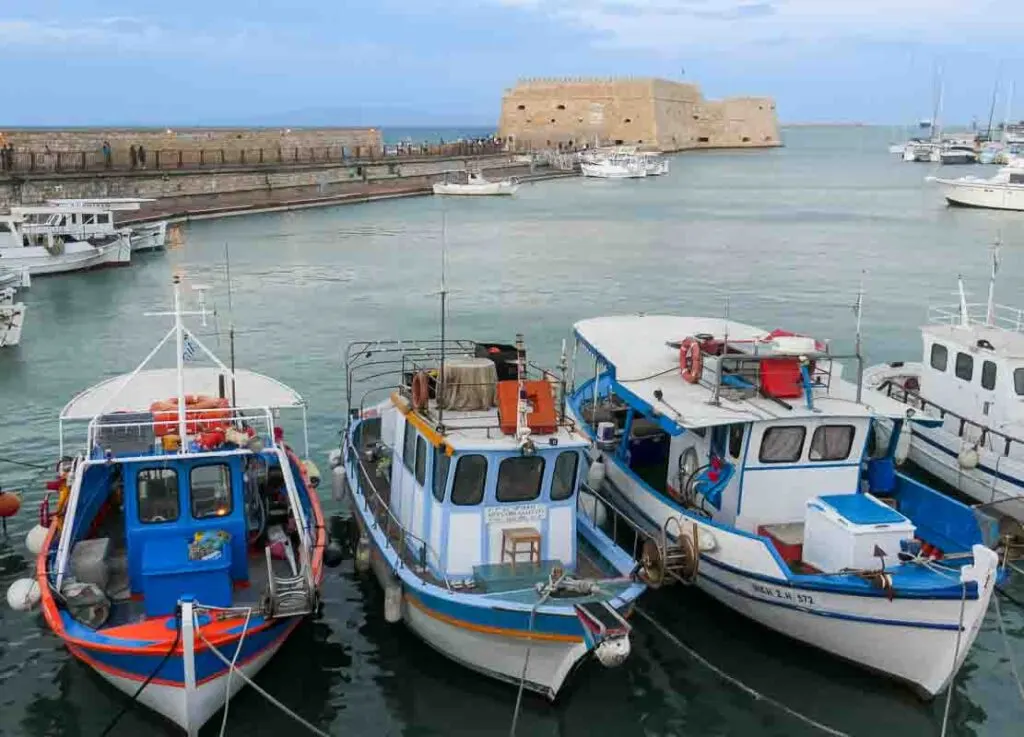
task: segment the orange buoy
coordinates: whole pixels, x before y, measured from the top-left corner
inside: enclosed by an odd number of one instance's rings
[[[413,375],[411,391],[413,408],[418,411],[426,408],[429,403],[429,379],[426,371],[421,371]]]
[[[20,509],[21,505],[21,498],[19,494],[12,492],[8,492],[0,491],[0,517],[5,519],[16,515]]]
[[[688,383],[697,383],[702,376],[703,362],[703,357],[700,344],[694,337],[687,337],[680,346],[679,353],[680,373],[683,379]]]

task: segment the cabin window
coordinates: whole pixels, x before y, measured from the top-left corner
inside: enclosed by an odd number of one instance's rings
[[[571,498],[574,492],[578,462],[578,454],[574,451],[565,451],[560,454],[556,460],[551,485],[550,497],[552,501],[561,501]]]
[[[981,378],[982,387],[988,390],[994,390],[995,388],[997,375],[997,368],[995,363],[987,360],[983,362]]]
[[[1018,368],[1014,370],[1014,387],[1016,395],[1024,395],[1024,368]]]
[[[698,427],[694,428],[691,428],[686,431],[691,432],[695,435],[701,438],[705,438],[707,434],[707,428],[703,427]]]
[[[403,464],[410,473],[414,471],[415,446],[416,442],[416,431],[411,422],[406,419],[404,430],[403,455]]]
[[[855,433],[854,425],[827,425],[818,427],[813,434],[809,452],[809,461],[838,461],[845,460],[849,457]]]
[[[11,233],[11,228],[9,224],[4,222],[0,222],[0,233]]]
[[[790,463],[798,461],[801,457],[806,431],[804,426],[782,426],[770,428],[764,433],[759,454],[760,463]]]
[[[231,476],[229,467],[225,464],[217,464],[194,467],[190,473],[192,517],[196,519],[227,516],[231,511],[232,507],[231,490]]]
[[[177,473],[172,468],[140,470],[137,477],[137,496],[140,522],[147,523],[175,521],[179,516],[179,494]]]
[[[931,349],[930,364],[933,369],[940,371],[946,371],[948,363],[948,349],[943,345],[934,342]]]
[[[482,502],[487,472],[487,459],[481,455],[469,455],[461,457],[457,464],[452,489],[451,500],[453,504],[463,506],[475,505]]]
[[[110,213],[101,213],[96,216],[97,223],[101,224],[105,224],[109,222],[110,218]]]
[[[541,484],[544,470],[544,459],[538,456],[518,456],[504,459],[500,464],[496,490],[496,499],[500,502],[522,502],[534,500],[540,495]]]
[[[965,381],[971,381],[973,376],[973,357],[968,354],[962,352],[958,352],[956,357],[955,366],[955,375],[959,378]]]
[[[426,443],[423,437],[417,435],[416,444],[415,471],[415,476],[417,483],[421,486],[425,486],[426,462],[427,453],[426,450]]]
[[[451,458],[440,448],[436,448],[434,454],[433,477],[433,495],[437,502],[443,502],[445,490]]]
[[[745,425],[741,424],[729,425],[728,434],[728,452],[731,457],[738,460],[740,457],[744,435]]]

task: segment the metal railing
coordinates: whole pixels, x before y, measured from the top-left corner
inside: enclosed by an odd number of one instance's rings
[[[1014,332],[1024,332],[1024,310],[1005,305],[993,304],[993,319],[990,325],[988,321],[988,303],[967,303],[967,324],[974,326],[988,326]],[[929,307],[928,320],[929,324],[958,326],[963,324],[963,316],[960,304]]]
[[[195,432],[188,433],[193,437],[206,431],[206,426],[241,426],[252,427],[258,434],[272,440],[274,436],[275,423],[272,411],[266,406],[260,407],[203,408],[186,407],[186,426],[194,428]],[[96,446],[103,431],[117,430],[126,431],[132,430],[139,431],[152,430],[155,436],[157,429],[170,430],[170,434],[178,435],[179,421],[177,411],[172,409],[165,412],[174,414],[173,419],[158,420],[149,413],[149,419],[122,419],[123,415],[117,413],[101,415],[90,420],[87,431],[87,447],[92,448]],[[200,425],[204,426],[203,430],[198,429]],[[125,437],[131,437],[125,432]]]
[[[430,572],[439,576],[449,592],[454,591],[453,586],[444,572],[440,555],[423,539],[404,526],[391,509],[389,503],[381,497],[373,480],[366,468],[358,449],[353,445],[351,433],[346,432],[344,443],[347,457],[346,467],[355,467],[359,469],[357,479],[363,499],[364,508],[372,514],[375,524],[384,530],[385,544],[390,545],[404,565],[414,569],[418,566],[429,571],[429,560],[428,555],[434,558],[434,570]],[[420,545],[420,559],[416,560],[410,554],[406,540],[410,540]],[[392,536],[396,532],[398,536],[398,546],[394,544]]]
[[[216,169],[223,167],[271,167],[340,164],[399,163],[403,161],[424,158],[497,155],[507,153],[504,144],[489,140],[444,143],[350,146],[282,146],[251,148],[166,148],[146,149],[145,162],[140,161],[138,155],[133,159],[128,150],[119,149],[107,156],[100,150],[51,151],[16,150],[0,165],[0,176],[31,173],[130,172]]]
[[[939,419],[943,420],[944,426],[947,417],[953,418],[958,424],[957,436],[963,438],[967,429],[972,427],[977,428],[980,432],[976,442],[979,447],[986,447],[992,452],[997,452],[991,441],[994,437],[1003,443],[1002,455],[1009,457],[1012,444],[1023,444],[1024,440],[1005,434],[967,418],[930,400],[925,399],[917,390],[910,389],[895,379],[891,378],[882,382],[878,389],[885,391],[887,397],[894,399],[933,416],[937,413]],[[929,408],[935,411],[929,414]]]

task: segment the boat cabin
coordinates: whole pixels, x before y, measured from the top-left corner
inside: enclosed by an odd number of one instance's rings
[[[459,341],[448,350],[464,349],[461,355],[448,355],[442,363],[436,350],[420,352],[405,364],[406,389],[394,392],[388,400],[371,409],[352,409],[357,423],[347,445],[349,454],[360,453],[369,477],[370,500],[379,518],[403,530],[407,556],[428,573],[453,585],[483,584],[485,578],[514,573],[515,566],[526,563],[574,571],[577,559],[576,502],[586,440],[568,427],[555,403],[556,390],[547,378],[515,379],[515,347]],[[362,354],[383,355],[384,349],[363,349]],[[373,360],[361,367],[364,373],[375,370]],[[520,417],[520,395],[526,408]]]

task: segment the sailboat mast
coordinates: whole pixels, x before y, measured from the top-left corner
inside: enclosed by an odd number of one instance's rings
[[[178,425],[180,441],[179,452],[187,446],[187,432],[184,377],[184,329],[181,311],[180,285],[181,277],[176,273],[173,278],[173,288],[176,348],[177,394]]]
[[[446,343],[446,298],[447,294],[446,285],[446,211],[442,208],[441,284],[440,299],[440,334],[441,346],[440,351],[439,374],[435,393],[437,398],[438,418],[438,425],[443,427],[444,398]]]
[[[231,281],[229,251],[229,246],[226,242],[225,247],[225,261],[228,296],[229,322],[229,354],[231,378],[231,407],[237,407],[235,367],[235,342],[234,337],[235,329],[233,315]]]
[[[988,141],[992,141],[992,128],[999,87],[999,72],[997,71],[996,81],[993,90],[990,106],[990,110],[986,134]]]

